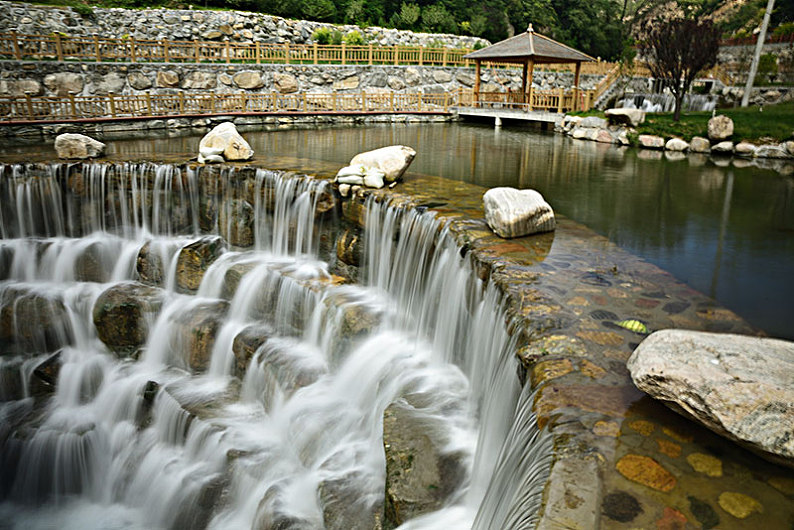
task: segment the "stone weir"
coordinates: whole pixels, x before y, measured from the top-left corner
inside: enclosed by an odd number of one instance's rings
[[[90,305],[99,340],[129,363],[122,366],[142,405],[134,408],[132,430],[146,434],[173,409],[172,437],[234,438],[219,460],[200,443],[190,457],[207,463],[206,479],[178,501],[200,503],[189,519],[168,522],[217,527],[237,523],[231,511],[213,512],[220,504],[253,515],[257,528],[306,528],[381,528],[446,507],[465,506],[460,497],[476,498],[475,516],[456,519],[456,512],[441,511],[442,520],[473,528],[704,527],[741,528],[749,516],[755,527],[784,528],[794,520],[794,476],[669,411],[634,388],[624,362],[649,331],[677,328],[756,334],[743,320],[713,301],[578,224],[558,215],[556,232],[505,240],[493,234],[483,219],[481,187],[440,178],[410,175],[393,190],[359,190],[344,200],[329,184],[302,176],[267,173],[253,168],[211,168],[128,163],[45,166],[4,166],[0,188],[3,241],[29,241],[28,259],[38,264],[59,253],[60,238],[82,238],[71,258],[52,261],[63,281],[106,282],[122,276],[139,282],[118,284],[118,299],[105,292],[75,298],[106,302]],[[416,381],[404,387],[382,418],[386,476],[345,465],[353,449],[317,466],[320,477],[297,484],[270,480],[267,450],[235,438],[235,421],[222,419],[225,404],[258,388],[271,398],[269,408],[303,395],[344,357],[394,310],[405,328],[428,338],[468,376],[482,426],[476,450],[444,437],[444,425],[430,421],[438,405]],[[14,268],[20,247],[4,243],[0,257],[0,278],[17,278],[16,293],[3,282],[4,360],[20,347],[44,353],[18,371],[4,362],[4,381],[26,373],[15,394],[4,384],[4,401],[48,397],[73,368],[64,342],[74,342],[74,321],[52,318],[53,325],[22,333],[14,306],[33,316],[64,314],[63,303],[40,299],[25,286],[35,279]],[[129,367],[168,359],[145,335],[155,336],[168,293],[203,293],[195,309],[170,318],[173,341],[187,344],[185,357],[170,362],[182,371],[215,373],[223,363],[237,383],[197,398],[177,376],[143,376]],[[245,319],[234,334],[217,322],[218,315],[232,314],[239,287],[254,291],[253,266],[244,259],[226,268],[216,266],[243,249],[269,249],[279,256],[308,253],[326,262],[328,269],[280,261],[264,263],[261,274],[290,302],[252,300],[248,307],[269,329],[264,332]],[[298,364],[280,348],[262,348],[263,336],[297,337],[315,307],[333,308],[338,329],[321,319],[316,332],[329,344],[329,360],[319,361],[304,352]],[[126,246],[107,256],[88,235],[102,231],[137,240],[126,262],[114,261]],[[94,376],[77,385],[74,406],[90,401],[110,374],[95,360]],[[364,294],[350,290],[355,283],[376,286],[393,294],[396,305],[359,304]],[[306,484],[316,487],[319,515],[290,504]],[[442,416],[456,418],[462,402],[444,385],[432,392],[443,400]],[[402,357],[390,357],[391,342],[384,334],[368,346],[386,361],[404,367]],[[2,498],[18,502],[20,485],[3,469]],[[305,204],[302,217],[277,199],[287,186],[293,186],[291,206]],[[36,405],[17,406],[13,423],[38,414]],[[147,234],[190,237],[146,246]],[[312,460],[319,441],[299,446],[304,463]],[[49,206],[11,217],[16,205],[38,203]],[[222,340],[233,341],[225,362],[213,353]],[[23,443],[8,430],[4,432],[5,453]],[[264,212],[283,221],[268,228],[254,221]],[[489,402],[481,397],[507,387],[511,397]],[[138,180],[101,180],[112,172],[139,175]],[[136,300],[134,311],[112,312],[126,297]],[[344,382],[355,387],[367,385],[363,370]],[[251,506],[239,499],[246,488],[260,492]],[[433,312],[414,302],[420,294],[435,301]],[[506,331],[506,335],[465,335],[464,330]],[[116,314],[135,319],[135,325],[119,326]],[[499,457],[483,457],[482,452],[495,443]],[[118,334],[123,329],[146,330],[143,336]],[[35,175],[29,187],[9,185]],[[436,290],[433,281],[454,286],[450,291]],[[472,483],[467,494],[458,489],[460,481]],[[621,327],[626,320],[637,320],[642,326]],[[179,191],[163,204],[166,189]],[[498,350],[514,358],[501,364]],[[83,436],[98,429],[83,425]],[[37,498],[30,486],[21,493]],[[255,435],[269,439],[270,430]]]

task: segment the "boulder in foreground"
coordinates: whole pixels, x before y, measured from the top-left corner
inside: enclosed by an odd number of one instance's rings
[[[718,142],[729,139],[733,135],[734,129],[734,124],[732,119],[724,115],[717,115],[710,118],[707,127],[709,139],[713,141]]]
[[[619,125],[637,126],[645,121],[645,111],[640,109],[622,108],[615,108],[611,109],[607,109],[604,113],[610,124]]]
[[[253,157],[254,151],[242,136],[241,136],[232,122],[224,122],[214,128],[201,139],[199,146],[200,155],[208,161],[218,161],[208,157],[221,156],[228,161],[247,160]]]
[[[72,159],[80,159],[95,158],[104,154],[105,144],[85,135],[69,133],[57,135],[55,140],[54,147],[59,158]]]
[[[794,468],[794,352],[794,343],[782,340],[682,330],[664,330],[652,334],[642,342],[632,355],[627,364],[634,382],[639,389],[660,400],[674,410],[699,422],[719,434],[738,442],[769,460]]]
[[[399,145],[393,145],[358,154],[351,159],[349,166],[361,165],[370,168],[376,168],[380,170],[384,173],[384,179],[386,183],[391,183],[397,181],[404,173],[416,155],[416,151],[410,147]]]
[[[554,231],[556,225],[553,211],[550,205],[545,201],[540,193],[531,189],[520,190],[508,187],[499,187],[488,190],[483,197],[486,221],[491,229],[503,238],[512,238],[542,232]]]

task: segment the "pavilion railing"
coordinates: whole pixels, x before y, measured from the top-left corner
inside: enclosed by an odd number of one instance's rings
[[[190,116],[199,116],[207,114],[308,113],[314,114],[355,113],[447,113],[450,106],[458,104],[459,92],[453,92],[436,94],[382,92],[372,93],[304,93],[282,94],[277,92],[253,94],[243,92],[222,94],[212,93],[186,95],[182,92],[175,94],[98,95],[80,96],[0,97],[0,123],[22,121],[59,121],[125,118]]]
[[[588,110],[592,107],[594,100],[594,90],[558,89],[552,90],[531,90],[527,92],[489,92],[461,91],[455,99],[460,107],[467,107],[529,111],[543,111],[559,113],[568,112],[574,110]]]

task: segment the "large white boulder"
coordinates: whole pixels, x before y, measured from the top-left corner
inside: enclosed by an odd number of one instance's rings
[[[335,178],[335,182],[344,185],[362,185],[373,188],[382,188],[385,184],[384,178],[386,173],[375,167],[368,167],[361,164],[357,164],[344,167],[339,170]]]
[[[733,135],[734,129],[734,123],[728,116],[722,115],[717,115],[709,119],[707,130],[709,139],[717,142],[729,139]]]
[[[105,148],[105,144],[85,135],[69,133],[57,135],[54,143],[54,147],[59,158],[74,159],[82,159],[100,157],[104,152]]]
[[[701,423],[710,429],[743,445],[771,460],[794,468],[794,351],[794,343],[782,340],[682,330],[664,330],[652,334],[639,345],[628,361],[627,366],[637,387],[680,413]]]
[[[554,230],[556,225],[553,211],[550,205],[545,201],[540,193],[531,189],[520,190],[508,187],[499,187],[488,190],[483,196],[485,216],[489,227],[501,237],[506,238],[520,237],[526,235]]]
[[[242,136],[241,136],[232,122],[224,122],[215,127],[202,138],[199,145],[200,155],[202,150],[210,149],[215,150],[222,149],[221,153],[225,160],[229,161],[242,160],[247,160],[253,157],[254,151]]]
[[[685,141],[679,138],[672,138],[665,143],[665,149],[669,151],[674,151],[683,152],[689,148],[689,144]]]
[[[710,142],[706,138],[695,136],[690,141],[689,151],[695,153],[710,153],[711,149]]]
[[[621,125],[628,125],[634,127],[644,122],[646,116],[644,111],[640,109],[622,108],[616,108],[612,109],[607,109],[604,113],[610,124]]]
[[[416,155],[416,151],[410,147],[399,145],[393,145],[358,154],[351,159],[349,166],[361,165],[371,168],[376,168],[384,172],[384,182],[391,183],[399,179],[404,173]]]

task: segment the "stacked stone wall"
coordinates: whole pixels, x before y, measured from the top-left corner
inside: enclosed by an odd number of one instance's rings
[[[237,11],[206,11],[162,9],[135,10],[116,8],[93,8],[93,14],[84,16],[71,9],[1,1],[0,6],[0,32],[15,32],[27,34],[50,34],[56,32],[71,36],[96,34],[103,37],[127,36],[139,39],[201,40],[274,43],[314,43],[313,34],[319,27],[339,31],[344,35],[357,30],[370,44],[384,46],[425,46],[459,48],[473,48],[476,44],[487,45],[489,41],[469,36],[421,33],[372,26],[366,28],[350,25],[335,25],[317,22],[289,19],[257,13]]]

